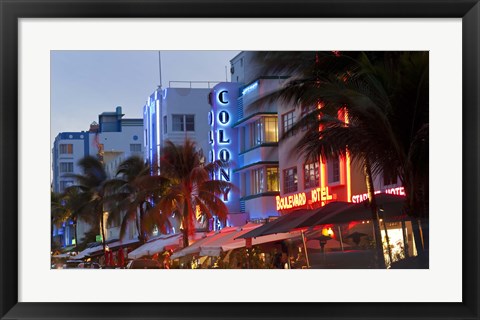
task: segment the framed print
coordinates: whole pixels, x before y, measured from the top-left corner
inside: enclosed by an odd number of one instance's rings
[[[1,319],[73,318],[174,319],[216,318],[275,319],[365,319],[369,318],[424,319],[431,318],[478,319],[479,226],[478,213],[479,1],[292,1],[80,1],[0,1],[1,30],[0,176],[1,274],[0,309]],[[184,176],[171,176],[181,161],[172,156],[186,151],[202,171],[210,163],[216,171],[204,171],[208,187],[216,183],[215,200],[204,199],[200,182],[186,194],[169,193]],[[362,137],[377,133],[384,121],[407,138],[408,159],[400,164],[379,141],[362,145]],[[282,143],[300,132],[312,133],[313,149],[330,150],[304,160],[292,153]],[[291,104],[250,98],[273,88],[294,89]],[[126,154],[143,156],[139,164],[147,174],[128,181]],[[301,79],[270,72],[278,65],[299,75],[298,57],[310,57]],[[196,149],[167,142],[176,137],[194,137],[204,152],[196,154]],[[345,98],[344,89],[369,96],[368,104]],[[387,111],[367,122],[368,109],[380,107]],[[246,106],[258,103],[279,109],[253,111]],[[254,75],[254,58],[262,62],[261,76]],[[409,86],[414,76],[421,80],[413,95]],[[81,229],[79,220],[93,219],[90,229]],[[164,185],[169,187],[132,190],[140,185]],[[58,213],[71,203],[67,219]],[[336,129],[337,135],[325,148],[324,143]],[[384,91],[378,83],[395,83]],[[190,97],[201,94],[192,108]],[[353,171],[358,169],[363,179],[356,180]],[[222,61],[214,66],[202,58]],[[415,121],[402,123],[412,112]],[[278,216],[265,214],[271,206]],[[355,131],[343,140],[347,128]],[[83,194],[91,199],[78,204]],[[276,150],[276,159],[265,150]],[[79,130],[72,123],[82,120]],[[403,65],[413,65],[406,74]]]

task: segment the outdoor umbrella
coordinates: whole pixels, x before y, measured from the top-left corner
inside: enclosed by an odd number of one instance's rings
[[[222,237],[219,237],[208,242],[200,245],[200,251],[199,256],[219,256],[221,253],[226,251],[225,248],[235,242],[240,242],[242,245],[246,242],[243,239],[235,240],[240,235],[261,226],[258,224],[252,223],[248,223],[243,226],[238,228],[234,231],[229,233]]]
[[[147,242],[129,253],[128,254],[128,259],[136,259],[140,258],[144,256],[150,256],[156,253],[162,252],[167,246],[172,247],[178,246],[179,242],[182,238],[182,234],[172,234],[168,235],[161,235],[156,238],[151,239]],[[196,238],[198,233],[196,233],[195,236]]]
[[[199,254],[201,250],[200,246],[208,243],[232,233],[237,230],[237,227],[227,227],[218,231],[209,233],[207,236],[195,242],[189,246],[182,249],[174,253],[171,257],[171,259],[177,259],[189,255],[195,254]]]
[[[289,232],[294,230],[307,219],[311,217],[315,212],[315,211],[305,209],[301,210],[297,210],[290,213],[286,214],[255,229],[242,235],[236,238],[252,238],[279,233]]]
[[[354,204],[347,202],[339,201],[335,201],[326,204],[326,205],[316,210],[313,215],[312,215],[297,226],[299,228],[306,228],[304,227],[310,228],[322,224],[321,221],[326,218],[333,216],[342,211],[353,206]]]

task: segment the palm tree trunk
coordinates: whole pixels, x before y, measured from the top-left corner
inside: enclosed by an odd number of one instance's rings
[[[374,228],[375,244],[377,263],[377,268],[386,268],[384,255],[383,250],[383,246],[382,239],[379,222],[377,207],[374,195],[374,187],[369,160],[365,156],[364,161],[364,175],[365,175],[367,191],[369,199],[372,216],[372,220]]]
[[[106,250],[105,233],[104,222],[104,218],[103,209],[101,212],[101,220],[100,218],[101,227],[102,243],[104,255],[106,254]]]
[[[141,243],[142,239],[142,233],[141,228],[139,222],[140,219],[139,216],[138,212],[135,212],[135,222],[138,234],[138,238]]]
[[[79,242],[78,244],[77,229],[77,221],[75,218],[74,222],[74,226],[73,224],[74,229],[75,243],[75,249],[78,253],[78,248]]]
[[[142,243],[142,244],[146,242],[144,222],[144,211],[142,203],[139,207],[139,218],[137,222],[137,226],[139,234],[138,238],[139,238],[140,243]]]
[[[183,214],[183,218],[182,216],[183,222],[183,232],[182,230],[183,236],[183,246],[184,248],[189,246],[189,224],[190,220],[188,207],[188,203],[187,201],[184,205]]]
[[[413,219],[412,220],[412,233],[413,231],[415,245],[418,257],[421,258],[424,256],[424,244],[422,238],[422,232],[420,224],[421,219],[415,218]]]
[[[423,210],[418,204],[417,197],[416,193],[417,191],[414,185],[413,178],[414,177],[406,176],[410,179],[404,185],[407,186],[406,191],[408,199],[408,210],[407,214],[412,217],[412,231],[414,239],[417,255],[420,259],[424,259],[424,244],[422,234],[420,218],[422,216]]]

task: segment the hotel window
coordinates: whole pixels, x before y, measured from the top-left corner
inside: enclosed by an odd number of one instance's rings
[[[265,192],[264,172],[264,168],[260,168],[258,169],[252,170],[252,195],[253,195]]]
[[[254,122],[250,125],[251,131],[251,147],[253,147],[265,143],[271,143],[278,142],[278,124],[277,117],[261,117]]]
[[[194,115],[185,115],[186,131],[195,131]]]
[[[175,114],[173,115],[172,116],[172,131],[182,132],[189,131],[195,131],[194,116],[195,115],[187,115],[183,114],[181,115]]]
[[[279,175],[278,168],[276,167],[268,167],[266,168],[267,174],[267,191],[279,191]]]
[[[137,152],[141,152],[141,144],[130,144],[130,152],[134,153]]]
[[[291,167],[293,168],[286,169],[283,171],[284,175],[284,191],[285,193],[289,193],[297,191],[298,178],[297,175],[297,168],[295,167]]]
[[[72,173],[73,171],[73,162],[61,162],[60,165],[60,172],[63,173]]]
[[[73,154],[73,144],[60,144],[60,154]]]
[[[301,117],[302,119],[315,110],[315,107],[311,105],[309,106],[302,106],[301,111]],[[308,119],[308,122],[306,123],[302,126],[302,131],[306,131],[312,127],[313,126],[312,119]]]
[[[279,184],[278,167],[263,167],[258,169],[252,170],[252,195],[256,194],[273,191],[279,191]]]
[[[318,187],[319,185],[320,174],[319,173],[319,163],[320,162],[316,161],[311,163],[306,163],[304,166],[304,184],[305,188],[309,188]]]
[[[163,116],[163,129],[164,127],[163,133],[166,134],[167,134],[167,116]]]
[[[282,116],[282,122],[283,124],[282,129],[283,127],[282,132],[285,137],[289,137],[294,135],[294,133],[295,132],[291,131],[287,134],[288,131],[293,127],[294,123],[294,110],[291,111],[283,115]]]
[[[330,159],[327,161],[328,177],[328,183],[331,184],[340,183],[341,181],[340,168],[340,162],[339,158],[332,158],[334,159]]]

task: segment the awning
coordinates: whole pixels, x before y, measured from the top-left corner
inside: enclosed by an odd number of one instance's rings
[[[302,222],[297,225],[296,228],[307,228],[319,225],[319,221],[322,221],[325,217],[329,217],[354,205],[353,203],[338,201],[328,203],[324,206],[316,210],[313,215],[306,219]]]
[[[255,238],[257,237],[271,234],[288,232],[296,228],[299,224],[303,223],[307,219],[309,218],[316,212],[313,210],[302,209],[304,210],[297,210],[290,213],[284,215],[272,221],[266,223],[262,226],[242,235],[238,236],[238,238]]]
[[[310,226],[326,224],[339,224],[348,223],[352,221],[372,220],[372,214],[368,199],[360,203],[352,204],[342,209],[337,210],[319,219],[313,224]],[[409,217],[404,214],[405,197],[385,193],[375,194],[376,203],[379,210],[379,217],[384,219],[387,221],[399,221],[409,219]]]
[[[258,245],[267,243],[280,241],[297,238],[301,236],[300,231],[293,231],[295,232],[281,233],[273,234],[257,237],[252,239],[252,245]],[[221,246],[223,251],[227,251],[236,249],[241,248],[246,246],[246,240],[241,236],[236,239]]]
[[[161,235],[158,237],[150,240],[146,243],[129,253],[128,254],[128,259],[135,259],[139,258],[143,256],[150,256],[163,251],[167,249],[172,247],[176,248],[180,246],[182,242],[183,237],[181,233],[166,235]],[[193,240],[198,240],[205,236],[205,233],[201,232],[196,232],[193,237]]]
[[[103,244],[101,243],[95,242],[75,256],[71,258],[77,260],[99,255],[103,255]],[[110,250],[115,250],[121,247],[125,246],[125,247],[139,242],[139,239],[133,239],[123,240],[113,239],[107,241],[106,244]]]
[[[95,252],[99,250],[103,250],[103,245],[101,244],[96,243],[92,243],[90,246],[85,249],[75,256],[72,256],[71,259],[78,260],[83,259],[89,256]]]
[[[138,238],[136,239],[122,240],[118,240],[111,243],[107,244],[110,250],[115,250],[121,247],[126,247],[130,245],[135,244],[139,242]]]
[[[261,226],[261,224],[249,223],[231,232],[227,233],[222,236],[200,245],[200,249],[199,256],[220,256],[221,252],[228,251],[224,249],[236,240],[234,239],[243,234]],[[244,242],[246,241],[240,240]]]
[[[198,241],[186,248],[174,253],[171,257],[171,259],[177,259],[188,255],[195,254],[199,256],[219,256],[223,252],[244,247],[246,246],[246,240],[241,236],[264,226],[262,225],[249,223],[241,227],[233,227],[225,228]],[[280,233],[257,237],[252,240],[252,245],[257,245],[265,243],[280,241],[300,237],[300,232],[292,232],[288,233]]]
[[[218,231],[207,234],[204,238],[200,239],[189,246],[182,249],[172,254],[171,259],[178,259],[178,258],[193,254],[200,254],[200,246],[208,243],[224,236],[233,233],[238,227],[227,227]]]
[[[180,246],[181,234],[174,234],[172,235],[162,235],[147,242],[141,246],[134,250],[128,253],[128,259],[136,259],[140,258],[144,256],[150,256],[156,253],[163,251],[166,246],[176,245]]]

